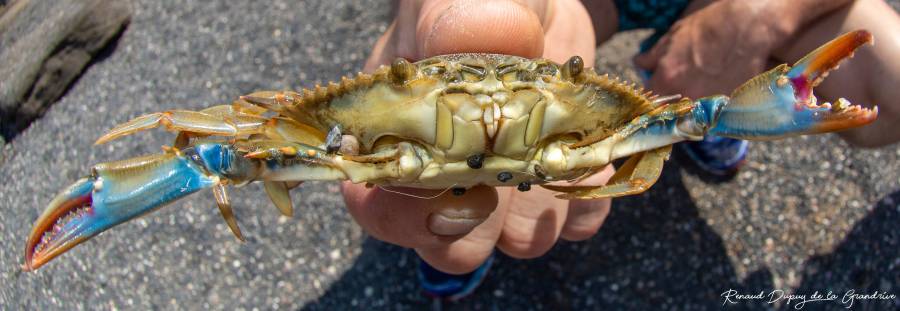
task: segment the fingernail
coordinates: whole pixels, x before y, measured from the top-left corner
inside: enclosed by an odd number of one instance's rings
[[[485,218],[472,218],[448,216],[438,213],[433,213],[428,217],[427,224],[429,230],[436,235],[445,236],[454,236],[467,234],[487,219]]]

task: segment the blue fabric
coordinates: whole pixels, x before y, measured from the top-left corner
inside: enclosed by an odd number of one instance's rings
[[[420,260],[418,268],[418,276],[419,282],[425,292],[434,297],[454,301],[461,299],[471,294],[484,279],[493,262],[494,255],[492,255],[474,271],[466,274],[460,275],[450,274],[442,272],[427,264],[424,260]]]
[[[745,160],[748,146],[748,142],[743,140],[707,135],[700,141],[689,141],[678,144],[696,165],[701,169],[711,174],[721,176],[726,176],[736,173]]]
[[[619,17],[619,31],[646,28],[666,31],[676,21],[687,6],[689,0],[615,0],[615,3]]]
[[[618,30],[623,31],[637,29],[654,29],[655,33],[641,44],[641,52],[648,50],[658,41],[681,16],[688,4],[690,0],[639,0],[635,1],[619,0],[615,0],[615,4],[618,12]]]

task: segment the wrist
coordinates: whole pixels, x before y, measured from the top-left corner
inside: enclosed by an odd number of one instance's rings
[[[756,34],[751,36],[756,37],[761,41],[758,44],[773,48],[781,44],[799,29],[802,24],[800,17],[802,12],[798,13],[798,7],[792,1],[770,0],[755,1],[729,0],[731,4],[736,6],[746,14],[750,15],[752,22],[756,24],[751,27]],[[799,0],[795,2],[801,2],[804,0]]]
[[[767,1],[760,1],[756,3],[761,6],[759,18],[767,20],[763,21],[772,35],[782,40],[794,34],[805,22],[803,17],[804,7],[803,1],[790,1],[771,0]]]
[[[748,1],[740,0],[726,0],[721,4],[729,6],[725,14],[735,17],[742,16],[747,17],[739,22],[744,23],[743,27],[739,27],[739,37],[760,49],[773,49],[780,45],[794,34],[803,23],[802,14],[798,14],[797,7],[787,1],[773,0]],[[735,19],[731,22],[738,23]]]
[[[833,0],[829,1],[813,0],[795,0],[791,1],[775,0],[743,1],[745,0],[729,0],[747,3],[753,6],[757,6],[758,15],[757,15],[759,22],[767,26],[769,32],[780,41],[790,38],[808,24],[837,9],[850,3],[852,0]]]

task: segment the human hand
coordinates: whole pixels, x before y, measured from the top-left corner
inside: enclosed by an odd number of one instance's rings
[[[712,3],[682,18],[660,39],[650,51],[635,57],[635,64],[642,69],[654,72],[647,85],[656,92],[663,94],[680,94],[691,97],[698,97],[719,94],[728,94],[745,81],[766,69],[773,50],[779,47],[786,38],[794,25],[793,19],[778,18],[780,13],[776,13],[778,3],[770,1],[726,1]]]
[[[559,238],[570,240],[584,240],[595,234],[609,212],[610,200],[570,201],[556,199],[551,191],[535,186],[530,192],[519,192],[513,187],[496,188],[481,186],[470,188],[463,196],[455,196],[447,192],[432,199],[418,199],[391,192],[395,191],[427,197],[437,195],[441,191],[392,188],[388,191],[378,187],[366,188],[362,185],[344,182],[342,189],[350,214],[367,232],[378,239],[405,247],[414,248],[421,258],[442,271],[459,274],[473,271],[491,254],[495,246],[508,255],[518,258],[534,258],[547,252]],[[593,63],[595,45],[590,18],[578,0],[568,0],[519,2],[499,0],[425,1],[400,1],[397,18],[377,42],[365,68],[370,71],[399,57],[416,60],[436,55],[466,52],[476,52],[510,54],[529,58],[544,57],[561,63],[574,55],[580,55],[588,65]],[[612,174],[612,167],[608,168],[581,183],[603,185]]]

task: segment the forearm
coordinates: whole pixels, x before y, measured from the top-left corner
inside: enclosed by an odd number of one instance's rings
[[[779,0],[721,0],[717,1],[703,0],[693,0],[685,15],[690,14],[692,10],[701,10],[711,4],[722,1],[727,1],[742,7],[750,13],[767,19],[776,36],[785,39],[793,34],[802,27],[822,16],[848,4],[855,0],[795,0],[791,1]],[[594,26],[597,44],[603,43],[618,31],[618,13],[612,0],[581,0],[590,15]]]
[[[728,1],[739,1],[751,7],[761,13],[767,18],[771,19],[780,35],[786,36],[790,36],[794,34],[804,26],[839,8],[849,4],[855,0],[795,0],[791,1],[777,0],[754,1],[738,0],[725,0]]]

